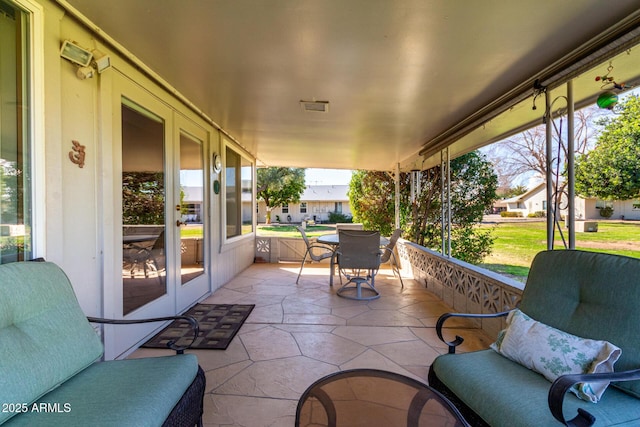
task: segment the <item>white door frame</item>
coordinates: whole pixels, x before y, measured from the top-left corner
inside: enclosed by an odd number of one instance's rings
[[[211,261],[209,240],[212,236],[209,211],[210,203],[208,192],[210,177],[207,172],[210,166],[208,159],[210,131],[178,112],[164,100],[156,96],[114,68],[112,73],[103,73],[100,102],[102,131],[100,151],[103,159],[100,174],[103,180],[100,201],[102,208],[99,220],[103,225],[101,240],[103,249],[103,317],[118,319],[129,319],[170,316],[180,313],[208,293],[211,288]],[[123,97],[164,120],[165,214],[166,294],[124,316],[123,312],[122,249],[122,109]],[[176,222],[182,215],[174,208],[180,203],[179,144],[181,131],[202,141],[204,184],[203,192],[204,250],[204,274],[182,286],[180,282],[180,234]],[[125,356],[169,322],[131,325],[105,325],[103,329],[106,360]]]

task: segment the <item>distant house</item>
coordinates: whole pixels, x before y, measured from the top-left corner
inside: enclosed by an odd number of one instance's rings
[[[594,198],[586,198],[576,197],[575,202],[575,218],[578,220],[594,220],[603,219],[600,215],[600,209],[606,207],[612,207],[614,211],[612,219],[619,219],[640,220],[640,199],[636,199],[619,201],[605,201]],[[506,204],[506,210],[510,212],[520,212],[523,217],[527,217],[530,213],[541,211],[546,212],[546,186],[544,182],[536,186],[525,193],[499,202]],[[560,214],[566,214],[566,209],[563,209]],[[566,206],[566,203],[561,203],[562,206]]]
[[[546,213],[546,187],[545,183],[541,183],[529,190],[523,194],[506,199],[501,201],[502,205],[506,205],[506,212],[517,212],[521,213],[523,217],[527,217],[531,213],[542,211]]]
[[[600,209],[606,207],[613,207],[613,214],[612,219],[640,220],[640,199],[635,199],[619,201],[605,201],[592,198],[586,199],[576,198],[576,219],[583,219],[592,220],[603,219],[600,215]]]
[[[186,186],[181,188],[182,198],[182,221],[192,223],[202,223],[202,212],[203,188],[196,186]]]
[[[313,220],[317,222],[326,222],[329,218],[329,213],[336,212],[350,217],[352,214],[350,210],[348,194],[349,185],[308,185],[301,197],[300,202],[281,207],[277,207],[272,210],[271,220],[287,223],[299,223],[305,220]],[[262,223],[266,222],[266,206],[264,201],[258,201],[258,222]]]

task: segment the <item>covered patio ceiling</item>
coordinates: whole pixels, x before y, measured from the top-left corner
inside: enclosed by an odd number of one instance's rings
[[[89,20],[188,99],[212,121],[258,159],[259,165],[349,169],[394,170],[399,163],[403,170],[428,167],[437,162],[439,148],[451,145],[454,157],[541,119],[545,100],[539,99],[537,111],[532,110],[533,81],[539,79],[551,88],[563,83],[562,71],[578,61],[590,64],[572,72],[584,74],[574,82],[577,103],[593,102],[601,88],[593,77],[606,74],[610,58],[601,55],[615,38],[626,37],[613,63],[616,80],[634,84],[640,79],[640,51],[628,47],[638,42],[640,0],[539,0],[531,1],[491,0],[151,0],[57,0],[67,10]],[[328,112],[307,112],[299,101],[328,101]],[[599,68],[590,70],[596,57]]]

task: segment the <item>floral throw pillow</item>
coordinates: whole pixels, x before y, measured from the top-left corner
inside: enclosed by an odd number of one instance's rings
[[[530,369],[543,375],[548,381],[553,381],[561,375],[574,374],[614,372],[613,366],[621,354],[621,349],[606,341],[601,341],[582,338],[564,332],[534,320],[518,309],[514,309],[507,317],[507,328],[500,332],[497,341],[491,345],[491,348],[506,357]],[[595,382],[593,383],[579,383],[573,386],[571,391],[581,399],[595,403],[599,401],[609,382]]]

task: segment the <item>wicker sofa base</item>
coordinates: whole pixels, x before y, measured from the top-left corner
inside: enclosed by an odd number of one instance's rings
[[[203,402],[206,382],[205,373],[199,365],[196,376],[191,384],[171,412],[163,424],[163,427],[175,427],[202,426]]]

